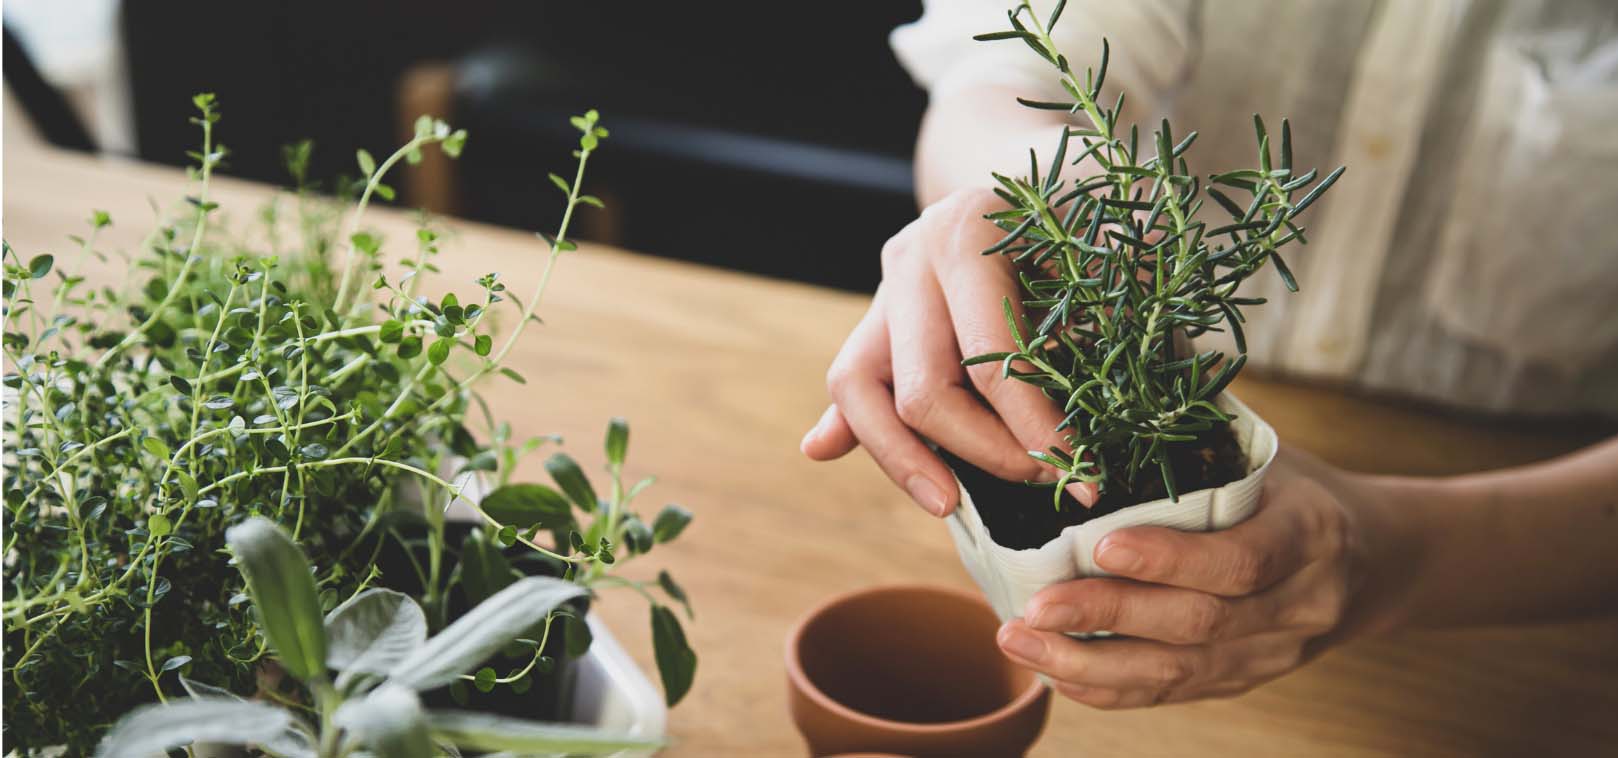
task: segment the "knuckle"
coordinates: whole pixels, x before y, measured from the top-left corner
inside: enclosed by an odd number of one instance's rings
[[[936,390],[922,382],[906,382],[895,389],[895,410],[901,421],[913,428],[919,428],[927,424],[938,405]]]
[[[828,369],[826,373],[825,380],[826,387],[830,393],[835,396],[846,386],[847,380],[847,373],[845,369],[838,364],[834,363]]]
[[[1212,596],[1199,595],[1196,600],[1186,604],[1187,620],[1187,632],[1185,642],[1203,642],[1222,638],[1229,627],[1231,615],[1231,610],[1228,603]]]
[[[1164,656],[1156,665],[1150,678],[1155,690],[1171,691],[1184,686],[1190,682],[1196,674],[1195,665],[1188,656],[1180,655]]]
[[[942,208],[962,212],[984,212],[1005,205],[990,188],[977,186],[959,188],[949,193],[938,203]]]
[[[1337,626],[1345,611],[1347,600],[1347,590],[1341,583],[1333,582],[1317,588],[1305,602],[1296,603],[1283,610],[1278,616],[1278,620],[1284,627],[1297,629],[1309,634],[1318,634],[1330,631]]]
[[[1076,655],[1062,647],[1058,648],[1053,661],[1047,673],[1059,680],[1076,683],[1084,682],[1089,671],[1089,667],[1080,655]]]
[[[1241,546],[1232,552],[1226,570],[1226,581],[1228,588],[1237,594],[1249,594],[1262,588],[1262,584],[1272,569],[1275,559],[1272,554],[1246,546]]]
[[[880,260],[884,271],[888,271],[900,261],[909,246],[905,241],[906,233],[902,232],[888,239],[884,244],[880,253]]]

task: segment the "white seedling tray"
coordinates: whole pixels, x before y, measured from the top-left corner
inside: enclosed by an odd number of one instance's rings
[[[606,624],[593,613],[585,618],[594,639],[586,655],[577,662],[578,678],[572,715],[572,721],[635,737],[662,740],[666,735],[667,708],[660,693],[612,634]],[[655,754],[658,750],[628,750],[615,754],[621,758],[641,758]]]

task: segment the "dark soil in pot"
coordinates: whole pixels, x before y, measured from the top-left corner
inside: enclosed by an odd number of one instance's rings
[[[533,684],[520,693],[509,684],[499,684],[485,694],[466,681],[463,687],[445,687],[422,694],[427,708],[472,710],[537,721],[569,722],[577,673],[577,659],[566,656],[571,625],[554,622],[542,653],[554,661],[548,671],[538,665],[528,674]],[[424,591],[400,541],[388,537],[378,556],[377,565],[383,571],[380,585],[418,597]],[[561,576],[560,565],[519,544],[502,551],[514,568],[529,576]],[[442,573],[448,577],[460,562],[460,547],[468,534],[479,525],[461,522],[449,522],[446,527]],[[514,647],[492,657],[482,665],[493,668],[499,677],[505,677],[526,666],[533,654],[530,647]],[[418,523],[394,527],[409,543],[419,565],[426,566],[425,526]],[[447,619],[451,623],[472,607],[462,587],[457,583],[448,598]],[[567,604],[581,621],[589,610],[588,597]],[[543,627],[532,630],[531,639],[540,640]]]
[[[1150,502],[1168,496],[1157,469],[1144,469],[1133,492],[1122,486],[1109,486],[1096,506],[1087,509],[1064,491],[1061,509],[1053,508],[1050,488],[997,478],[944,450],[939,451],[969,494],[985,527],[998,545],[1013,549],[1029,549],[1043,546],[1069,526],[1078,525],[1140,503]],[[1197,440],[1171,446],[1169,456],[1178,491],[1185,493],[1222,486],[1248,475],[1247,458],[1227,423],[1202,433]]]

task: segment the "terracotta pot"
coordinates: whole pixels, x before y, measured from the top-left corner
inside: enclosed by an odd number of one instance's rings
[[[947,588],[920,586],[890,586],[861,590],[834,597],[808,613],[788,635],[786,650],[790,710],[814,757],[873,750],[923,758],[939,756],[1022,756],[1042,732],[1049,711],[1049,691],[1029,672],[1014,665],[1000,653],[994,639],[999,623],[991,608],[971,593]]]
[[[1107,576],[1094,562],[1094,548],[1108,533],[1122,528],[1141,525],[1162,526],[1188,531],[1211,531],[1229,528],[1248,518],[1257,508],[1265,474],[1279,447],[1274,429],[1227,391],[1216,399],[1217,406],[1235,417],[1230,426],[1248,461],[1248,476],[1220,487],[1180,494],[1179,501],[1164,499],[1133,505],[1079,525],[1070,526],[1041,547],[1017,550],[996,543],[982,522],[969,490],[960,488],[960,505],[947,521],[961,560],[1002,621],[1021,616],[1026,602],[1044,586],[1083,577]]]

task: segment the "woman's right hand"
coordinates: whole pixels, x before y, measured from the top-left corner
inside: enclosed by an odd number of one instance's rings
[[[883,278],[869,311],[849,336],[828,371],[827,384],[833,403],[801,442],[801,451],[814,460],[832,460],[862,445],[889,477],[932,515],[945,516],[957,505],[957,485],[947,465],[921,441],[923,437],[997,477],[1009,480],[1057,481],[1058,471],[1029,457],[1028,451],[1067,446],[1056,428],[1064,414],[1036,387],[1001,375],[999,362],[962,367],[963,357],[1015,350],[1002,305],[1009,299],[1019,323],[1023,319],[1020,288],[1011,262],[1002,256],[981,254],[1003,235],[984,215],[1006,207],[990,189],[961,189],[924,209],[920,216],[888,241],[882,251]],[[1093,505],[1097,494],[1093,484],[1073,483],[1067,488],[1083,505]]]

